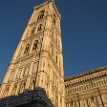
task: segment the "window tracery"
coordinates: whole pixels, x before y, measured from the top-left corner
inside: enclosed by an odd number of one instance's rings
[[[43,19],[44,18],[45,10],[42,10],[38,16],[38,20]]]

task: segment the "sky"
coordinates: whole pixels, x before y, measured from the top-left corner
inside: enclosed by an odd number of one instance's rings
[[[78,74],[82,72],[86,72],[90,70],[105,66],[107,65],[107,0],[55,0],[55,2],[60,13],[62,17],[61,22],[62,37],[63,49],[64,65],[64,69],[65,77],[69,77],[73,75]],[[41,4],[41,3],[47,1],[45,0],[0,0],[0,83],[1,83],[4,76],[14,53],[18,43],[23,33],[29,19],[32,13],[32,10],[34,6]]]

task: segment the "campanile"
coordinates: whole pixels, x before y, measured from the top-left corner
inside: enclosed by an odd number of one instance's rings
[[[9,66],[1,86],[0,97],[1,98],[10,97],[8,96],[18,95],[25,92],[27,90],[33,90],[37,87],[41,87],[45,89],[48,97],[55,106],[56,107],[66,107],[64,106],[65,100],[64,102],[65,96],[64,76],[63,64],[62,45],[61,38],[61,34],[60,21],[61,17],[55,4],[54,0],[47,0],[47,1],[43,3],[38,6],[34,7],[32,15],[28,23],[22,36],[12,59]]]

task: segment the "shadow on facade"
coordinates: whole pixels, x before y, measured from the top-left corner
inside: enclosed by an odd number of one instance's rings
[[[54,106],[51,102],[46,95],[46,91],[42,88],[38,87],[39,88],[35,88],[35,90],[31,91],[27,90],[21,94],[16,96],[7,97],[2,99],[0,99],[0,107],[54,107]]]

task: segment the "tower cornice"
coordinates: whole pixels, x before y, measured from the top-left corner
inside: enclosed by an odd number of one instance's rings
[[[85,77],[83,76],[91,75],[95,73],[101,72],[102,71],[107,70],[107,66],[105,66],[94,70],[90,70],[90,71],[79,74],[69,77],[65,78],[65,82],[71,80],[78,78]]]
[[[55,4],[54,0],[49,0],[39,5],[34,7],[33,10],[37,10],[43,7],[44,7],[51,2],[53,2],[53,6],[60,20],[61,18],[61,16]]]

